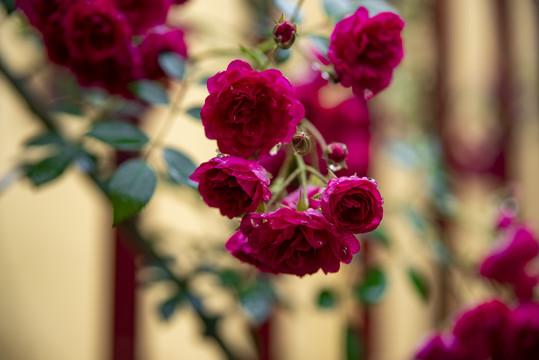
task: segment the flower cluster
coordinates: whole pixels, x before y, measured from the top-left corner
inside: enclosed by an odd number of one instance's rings
[[[199,184],[199,191],[206,204],[219,209],[222,214],[230,218],[242,216],[241,227],[227,242],[226,249],[239,259],[255,266],[263,272],[294,274],[300,276],[314,273],[321,269],[326,273],[339,271],[340,263],[349,263],[360,247],[358,239],[353,235],[373,231],[379,224],[383,216],[382,199],[375,180],[355,175],[322,180],[328,182],[326,187],[303,184],[299,189],[282,198],[286,186],[295,176],[307,178],[305,165],[301,157],[310,153],[309,135],[303,131],[296,132],[296,128],[305,115],[305,108],[295,95],[295,89],[279,71],[272,69],[259,72],[243,61],[235,60],[223,71],[210,78],[207,83],[209,94],[201,111],[202,122],[207,137],[216,141],[222,155],[202,164],[190,178]],[[289,147],[290,156],[295,156],[298,163],[298,170],[288,174],[288,181],[281,176],[274,180],[270,190],[270,181],[265,168],[256,160],[270,156],[271,150],[279,144],[291,142],[294,138],[294,147]],[[277,200],[281,200],[281,205],[277,208]],[[344,162],[346,155],[339,159]]]
[[[182,30],[166,27],[165,22],[169,9],[173,4],[173,0],[145,0],[141,1],[123,0],[19,0],[16,4],[26,15],[30,23],[42,33],[49,58],[55,63],[65,66],[73,72],[82,86],[94,86],[103,88],[112,93],[132,97],[128,87],[130,83],[143,79],[159,80],[166,78],[158,65],[158,57],[161,53],[168,52],[176,53],[183,58],[187,58],[187,50]]]
[[[457,319],[451,332],[443,334],[436,334],[432,336],[422,345],[415,358],[419,360],[486,360],[490,359],[509,360],[530,360],[539,358],[539,303],[524,303],[512,309],[499,300],[493,300],[479,305],[462,313]]]

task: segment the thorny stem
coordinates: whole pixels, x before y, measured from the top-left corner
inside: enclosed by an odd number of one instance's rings
[[[150,242],[145,239],[139,230],[135,219],[127,219],[119,224],[128,229],[132,236],[133,244],[143,255],[148,260],[157,262],[169,276],[172,281],[181,289],[188,288],[189,278],[180,278],[172,271],[162,256],[158,254],[152,246]],[[37,119],[50,131],[57,133],[61,136],[58,128],[50,115],[41,107],[33,96],[27,91],[22,82],[13,76],[0,57],[0,71],[21,97],[25,101],[31,112],[35,114]],[[204,324],[206,328],[206,335],[211,336],[220,347],[228,360],[237,360],[239,359],[230,349],[215,329],[215,320],[206,314],[199,304],[195,304],[194,298],[190,296],[189,300],[195,309],[198,316]],[[107,196],[106,188],[103,182],[92,172],[85,172],[88,176],[97,187]]]

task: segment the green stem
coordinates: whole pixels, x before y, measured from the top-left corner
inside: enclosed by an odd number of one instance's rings
[[[300,175],[301,170],[297,167],[282,183],[278,183],[275,188],[275,190],[272,190],[272,198],[269,203],[268,201],[267,208],[269,209],[272,207],[279,198],[282,192],[291,184],[294,179]]]
[[[316,141],[320,146],[323,152],[327,148],[327,144],[323,136],[319,131],[309,120],[305,119],[304,118],[301,122],[301,126],[302,126],[314,137]]]
[[[312,166],[306,165],[305,167],[306,171],[310,172],[312,174],[320,179],[326,184],[328,183],[328,180],[326,176],[325,176]]]
[[[307,185],[307,182],[306,165],[302,157],[297,154],[294,154],[298,167],[298,169],[296,169],[300,171],[299,179],[300,177],[300,185],[303,191],[302,192],[303,203],[308,207]]]

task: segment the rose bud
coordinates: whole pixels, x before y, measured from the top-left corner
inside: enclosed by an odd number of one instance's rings
[[[282,17],[280,22],[276,24],[273,30],[273,36],[276,43],[279,47],[283,49],[287,49],[291,47],[295,40],[297,30],[296,25],[284,20],[283,21]]]
[[[350,176],[331,179],[319,198],[322,211],[325,217],[337,227],[341,230],[356,233],[366,233],[375,230],[381,222],[383,215],[383,200],[378,190],[376,181],[365,177]]]
[[[270,183],[270,181],[264,168],[255,161],[251,160],[247,160],[233,156],[228,156],[224,157],[217,157],[200,165],[190,177],[191,180],[199,183],[198,189],[205,203],[211,207],[219,208],[221,214],[230,218],[246,213],[254,212],[263,200],[266,201],[271,198],[271,193],[268,187]]]
[[[345,161],[346,159],[348,154],[348,150],[346,144],[337,142],[333,142],[328,145],[325,151],[325,156],[329,163],[335,163],[337,164]]]
[[[293,136],[292,141],[293,146],[295,151],[298,155],[303,156],[309,153],[311,146],[311,139],[309,135],[304,132],[298,132]]]

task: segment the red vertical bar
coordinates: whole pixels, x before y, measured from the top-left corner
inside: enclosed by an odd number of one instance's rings
[[[136,338],[135,328],[136,322],[136,271],[135,254],[131,247],[133,242],[130,239],[130,232],[120,223],[115,230],[115,244],[114,267],[113,316],[113,334],[111,354],[111,360],[135,360]],[[137,154],[126,152],[118,152],[116,162],[118,166],[125,161],[132,158]]]
[[[115,232],[114,280],[113,329],[112,360],[135,360],[135,314],[136,300],[135,293],[136,285],[135,278],[136,272],[135,259],[131,250],[127,244],[129,241],[126,231],[119,225]]]

